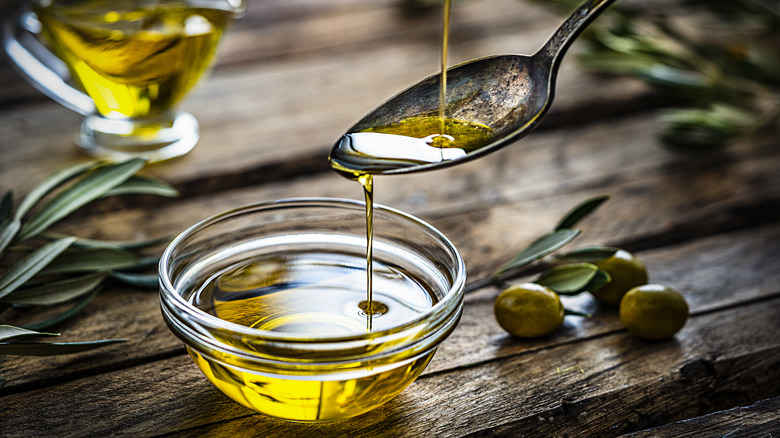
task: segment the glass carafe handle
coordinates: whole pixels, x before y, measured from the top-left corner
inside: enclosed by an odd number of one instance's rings
[[[3,24],[3,48],[13,67],[37,89],[52,99],[66,107],[83,115],[95,114],[95,105],[91,98],[84,93],[69,84],[70,74],[65,64],[43,45],[40,41],[41,24],[34,13],[28,10],[22,10],[7,17]]]

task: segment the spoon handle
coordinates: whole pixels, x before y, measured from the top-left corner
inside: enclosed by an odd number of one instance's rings
[[[569,16],[534,57],[540,62],[548,66],[552,73],[557,69],[566,51],[579,34],[609,6],[615,0],[587,0]]]

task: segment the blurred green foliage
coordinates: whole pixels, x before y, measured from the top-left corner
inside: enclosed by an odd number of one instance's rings
[[[661,116],[665,126],[659,136],[661,141],[671,149],[684,152],[712,150],[723,147],[763,129],[776,126],[780,112],[780,0],[668,0],[664,1],[623,1],[615,3],[580,36],[579,62],[588,69],[599,73],[633,76],[681,97],[686,107],[667,109]],[[567,14],[580,4],[581,0],[533,0]]]

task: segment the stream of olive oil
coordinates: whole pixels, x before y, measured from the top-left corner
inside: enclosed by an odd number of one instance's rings
[[[461,120],[448,119],[446,114],[447,60],[451,4],[451,0],[444,0],[441,40],[441,68],[438,117],[430,115],[407,118],[393,124],[373,127],[364,131],[345,135],[339,142],[330,157],[331,166],[343,176],[358,181],[363,187],[366,206],[366,238],[367,242],[366,261],[367,282],[366,301],[361,307],[368,318],[367,325],[368,331],[372,330],[372,316],[379,312],[374,307],[374,301],[372,291],[372,263],[374,174],[386,169],[400,167],[413,163],[437,162],[462,156],[472,148],[480,146],[488,140],[491,129],[486,126]]]
[[[443,10],[443,18],[441,38],[441,69],[440,88],[439,121],[440,123],[439,138],[443,138],[446,133],[446,98],[448,58],[448,46],[451,9],[451,0],[445,0]]]
[[[373,174],[363,174],[357,178],[363,188],[366,208],[366,300],[360,303],[360,307],[367,318],[366,328],[369,333],[373,328],[373,321],[374,315],[381,314],[378,308],[375,310],[375,303],[381,308],[381,304],[374,302],[373,295],[373,200],[374,196],[373,189]]]
[[[373,186],[373,173],[356,173],[357,179],[363,187],[366,209],[366,301],[360,305],[367,318],[367,331],[371,332],[373,325],[373,316],[381,314],[382,303],[375,303],[373,297],[373,201],[374,197]],[[439,140],[444,138],[446,126],[446,78],[449,26],[451,6],[451,0],[444,0],[441,40],[441,68],[439,118]]]

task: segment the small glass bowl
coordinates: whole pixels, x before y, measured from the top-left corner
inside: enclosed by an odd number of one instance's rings
[[[311,307],[316,297],[288,303],[285,311],[300,305],[298,328],[312,322],[311,331],[278,331],[274,323],[247,324],[228,321],[219,312],[196,305],[205,293],[204,285],[211,284],[243,265],[259,260],[252,268],[262,272],[249,300],[245,291],[219,302],[231,304],[231,314],[250,315],[259,308],[251,300],[272,297],[280,290],[299,287],[288,280],[293,270],[317,278],[317,260],[335,255],[355,263],[338,264],[347,277],[331,276],[322,294],[340,288],[340,281],[352,275],[352,292],[365,299],[366,214],[364,203],[349,200],[310,198],[283,200],[237,208],[199,223],[179,235],[164,252],[159,267],[161,309],[166,324],[185,344],[192,359],[211,382],[231,398],[249,408],[275,417],[308,422],[336,420],[362,414],[387,402],[409,385],[425,368],[440,343],[454,330],[462,313],[465,267],[461,256],[445,236],[425,222],[397,210],[374,205],[374,300],[406,302],[407,296],[394,297],[394,287],[377,291],[377,284],[403,272],[431,298],[428,306],[409,305],[415,311],[399,320],[392,317],[393,307],[385,314],[369,318],[362,314],[363,321],[373,320],[372,328],[349,328],[334,319],[322,318]],[[277,255],[292,253],[316,261],[303,269],[284,266],[285,260],[295,260]],[[273,302],[264,302],[262,309],[274,313]],[[362,278],[364,282],[356,286],[354,279]],[[350,304],[348,313],[359,310]]]

